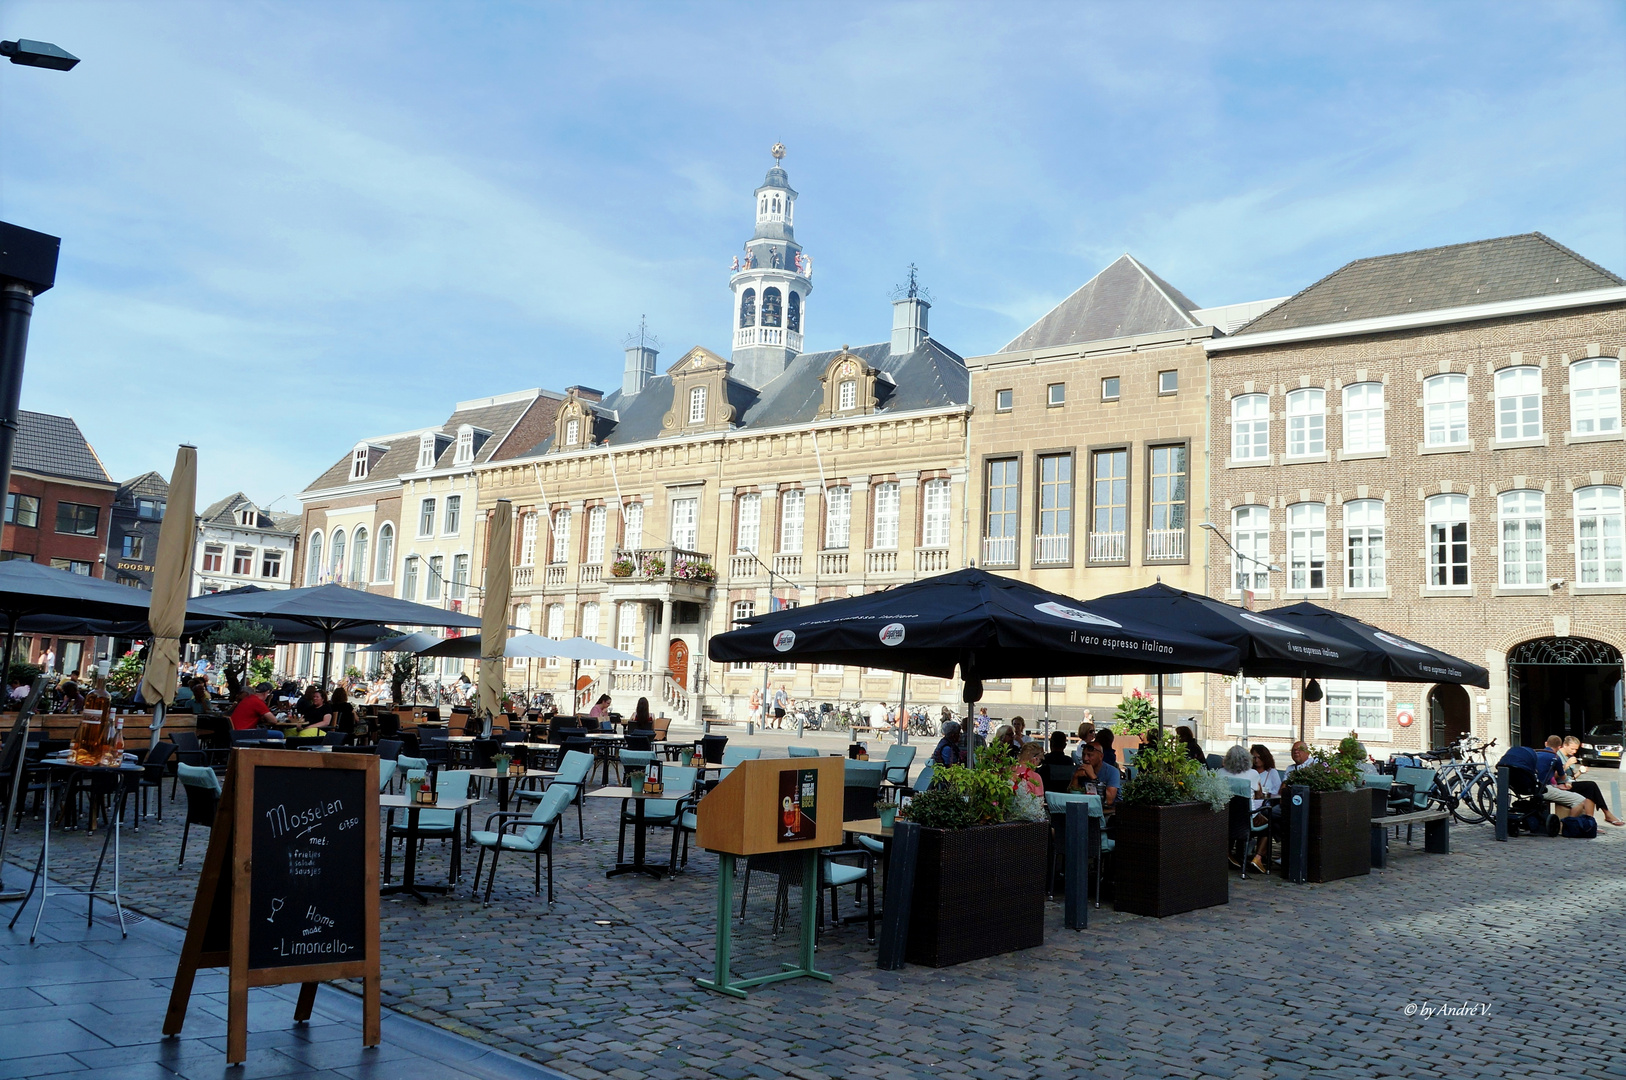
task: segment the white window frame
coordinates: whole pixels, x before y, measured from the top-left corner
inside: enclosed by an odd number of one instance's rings
[[[1231,403],[1231,418],[1232,436],[1231,457],[1233,461],[1267,461],[1269,456],[1269,397],[1265,394],[1256,393],[1233,396]]]
[[[466,554],[455,554],[453,558],[453,567],[451,579],[448,585],[448,598],[455,601],[460,601],[466,598],[470,571],[470,556]]]
[[[380,583],[390,583],[393,579],[395,529],[391,523],[386,522],[379,527],[375,558],[374,581]]]
[[[1621,360],[1617,357],[1602,356],[1588,358],[1572,363],[1569,370],[1571,417],[1571,434],[1579,436],[1617,434],[1621,433]]]
[[[1325,691],[1322,726],[1329,738],[1332,734],[1347,735],[1351,730],[1361,735],[1388,731],[1387,689],[1385,682],[1342,680],[1327,680],[1324,685]]]
[[[445,581],[445,576],[444,572],[445,564],[444,556],[434,555],[428,558],[426,566],[425,595],[425,602],[438,602],[441,598]]]
[[[628,670],[638,667],[647,662],[643,657],[645,651],[644,630],[642,605],[634,602],[622,602],[617,609],[617,648],[642,658],[637,660],[617,660],[616,665],[618,669]]]
[[[949,544],[951,516],[951,481],[946,478],[935,478],[927,481],[922,485],[924,514],[922,533],[923,546],[929,548],[946,548]]]
[[[1471,536],[1469,528],[1469,501],[1465,494],[1447,493],[1430,497],[1426,502],[1428,576],[1426,587],[1431,590],[1463,589],[1471,587]],[[1454,535],[1457,526],[1461,527],[1463,537],[1459,542]],[[1462,580],[1457,580],[1459,567]],[[1457,558],[1459,546],[1462,559]]]
[[[329,543],[329,571],[331,580],[342,581],[346,566],[347,540],[346,531],[340,528],[334,530],[330,536]]]
[[[311,586],[321,584],[324,549],[324,536],[322,530],[315,530],[311,533],[308,543],[308,553],[305,586]]]
[[[427,434],[420,437],[419,452],[417,467],[418,471],[424,471],[433,468],[435,461],[434,449],[436,441],[433,434]]]
[[[779,552],[789,554],[798,554],[803,551],[804,539],[806,492],[800,488],[785,489],[780,494],[780,511]]]
[[[416,601],[419,576],[419,557],[415,554],[408,554],[403,561],[403,573],[400,592],[401,599],[411,601]]]
[[[689,424],[702,424],[706,422],[707,406],[707,386],[697,386],[690,389],[689,400]]]
[[[444,498],[443,517],[443,535],[452,536],[457,535],[460,530],[461,518],[461,495],[449,494]]]
[[[370,533],[364,526],[358,526],[353,531],[351,540],[350,567],[350,580],[361,584],[370,581],[372,576],[372,567],[370,559]]]
[[[1344,505],[1345,561],[1344,589],[1349,592],[1376,592],[1386,589],[1386,506],[1381,499],[1348,500]]]
[[[550,554],[550,565],[562,565],[569,563],[569,550],[571,526],[571,510],[567,508],[559,508],[552,513],[552,540]]]
[[[1326,510],[1324,502],[1298,502],[1287,507],[1288,523],[1289,575],[1287,589],[1294,592],[1322,592],[1326,590]]]
[[[1443,373],[1424,379],[1425,447],[1449,447],[1469,445],[1467,413],[1468,393],[1466,375],[1458,373]]]
[[[762,501],[760,493],[745,493],[738,498],[737,523],[734,550],[737,554],[756,554],[760,550]]]
[[[600,565],[604,563],[607,525],[607,507],[603,505],[591,507],[587,512],[587,540],[585,561],[587,565]]]
[[[626,504],[624,508],[623,535],[625,550],[636,550],[642,547],[642,537],[645,509],[644,505],[641,501]]]
[[[1313,457],[1325,454],[1325,391],[1319,388],[1301,388],[1287,393],[1287,427],[1288,433],[1287,456],[1291,458]]]
[[[673,547],[684,550],[695,550],[698,545],[698,498],[692,495],[671,499],[671,523],[670,534]]]
[[[1543,433],[1542,399],[1542,374],[1540,368],[1532,365],[1519,365],[1498,370],[1495,374],[1496,433],[1499,441],[1507,442],[1540,438]]]
[[[1623,529],[1626,525],[1626,510],[1623,506],[1622,487],[1610,485],[1590,485],[1575,490],[1574,497],[1576,532],[1576,554],[1577,584],[1583,586],[1619,586],[1626,583],[1626,561],[1623,557]]]
[[[847,549],[850,545],[851,505],[851,487],[843,485],[827,488],[825,494],[825,523],[824,550]]]
[[[538,524],[538,514],[533,511],[524,515],[522,523],[519,566],[534,566],[535,558]]]
[[[1270,510],[1266,504],[1249,504],[1232,508],[1231,542],[1235,552],[1232,559],[1232,587],[1237,591],[1261,591],[1269,589],[1270,541]]]
[[[1387,449],[1386,432],[1385,385],[1378,380],[1350,384],[1343,387],[1342,432],[1344,453],[1380,453]]]
[[[370,466],[369,459],[370,454],[368,448],[364,446],[353,449],[351,480],[358,480],[365,479],[368,475]]]
[[[1499,582],[1504,587],[1545,587],[1547,582],[1545,554],[1545,493],[1538,489],[1517,489],[1501,493],[1498,497],[1498,544]]]
[[[454,458],[454,464],[467,464],[473,462],[474,450],[474,433],[471,426],[464,425],[459,428],[457,435],[457,443]]]
[[[731,611],[732,620],[729,629],[737,629],[742,627],[742,620],[754,615],[754,601],[748,600],[740,600],[733,603]],[[751,670],[753,663],[746,661],[732,661],[729,666],[729,670],[733,672],[742,672]]]
[[[438,501],[433,497],[428,497],[421,500],[420,507],[417,537],[422,538],[431,538],[434,534]]]
[[[1047,384],[1047,406],[1055,407],[1064,405],[1066,401],[1066,384],[1062,382]]]
[[[837,408],[839,412],[855,408],[857,403],[856,399],[857,385],[856,380],[848,379],[840,382],[838,386],[838,395]]]
[[[874,519],[872,523],[872,550],[896,550],[898,545],[901,504],[900,485],[896,482],[888,481],[876,485],[874,489]]]
[[[564,639],[564,606],[561,602],[548,605],[546,617],[547,621],[546,636],[556,641]],[[545,667],[552,669],[557,669],[561,662],[559,657],[547,657]]]
[[[1288,678],[1275,678],[1259,679],[1239,677],[1232,681],[1230,727],[1239,733],[1245,727],[1239,709],[1251,712],[1246,726],[1250,733],[1258,731],[1291,731],[1293,727],[1293,696],[1292,680]]]
[[[580,419],[574,417],[567,420],[565,432],[565,445],[570,446],[574,446],[579,442],[580,434]]]
[[[580,636],[591,641],[597,641],[600,632],[601,608],[598,601],[585,601],[581,607],[581,625],[578,631]],[[583,660],[583,666],[597,667],[597,660]]]

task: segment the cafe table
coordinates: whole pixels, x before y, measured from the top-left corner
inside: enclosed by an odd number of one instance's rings
[[[551,779],[557,776],[557,771],[548,770],[525,769],[518,773],[512,773],[506,770],[500,771],[495,768],[471,769],[470,774],[475,778],[495,779],[497,783],[497,792],[500,811],[507,812],[511,792],[510,785],[512,780],[521,780],[529,778]]]
[[[620,863],[606,873],[606,877],[611,878],[630,873],[643,873],[659,878],[673,871],[670,863],[654,864],[646,862],[646,831],[648,824],[645,814],[645,802],[652,800],[674,801],[679,796],[669,793],[654,795],[634,791],[629,787],[602,787],[586,794],[590,798],[619,799],[623,801],[633,801],[635,805],[634,816],[635,836],[633,861]]]
[[[457,817],[462,816],[462,811],[475,804],[477,800],[465,798],[440,798],[435,804],[427,806],[418,803],[409,795],[396,795],[384,794],[379,796],[379,807],[389,810],[389,819],[386,824],[386,843],[388,824],[392,823],[394,810],[404,808],[408,811],[405,862],[402,883],[383,886],[381,895],[405,893],[415,896],[424,904],[429,903],[425,892],[450,893],[456,876],[449,876],[449,884],[443,886],[420,884],[416,879],[416,861],[419,814],[422,809],[450,810],[454,812],[453,832],[456,832]]]

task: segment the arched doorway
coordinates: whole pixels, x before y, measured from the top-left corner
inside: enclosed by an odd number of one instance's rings
[[[1549,735],[1576,735],[1587,743],[1620,743],[1622,735],[1621,695],[1622,653],[1609,644],[1591,639],[1567,637],[1535,639],[1518,645],[1508,652],[1510,742],[1514,745],[1540,746]]]
[[[674,680],[684,689],[688,688],[687,680],[689,656],[689,648],[686,642],[681,639],[675,638],[670,643],[669,650],[668,667]]]
[[[1428,702],[1432,748],[1441,748],[1471,733],[1471,708],[1468,693],[1458,684],[1438,684],[1430,690]]]

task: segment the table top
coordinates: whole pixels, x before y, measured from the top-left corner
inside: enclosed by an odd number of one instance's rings
[[[891,828],[883,828],[879,818],[848,821],[843,823],[843,830],[848,833],[863,835],[886,839],[891,839],[895,831]]]
[[[588,739],[597,739],[604,740],[625,738],[624,736],[613,732],[596,731],[598,732],[587,732],[584,737]]]
[[[459,736],[448,736],[446,741],[450,743],[471,743],[476,741],[476,736],[461,735]]]
[[[460,799],[443,797],[433,806],[420,805],[407,795],[385,794],[379,796],[379,804],[381,808],[459,810],[474,805],[478,800],[464,798]]]
[[[38,764],[44,765],[56,768],[68,768],[89,771],[111,772],[115,771],[128,772],[143,772],[143,766],[137,762],[126,762],[119,766],[83,765],[75,762],[59,759],[44,758]]]
[[[535,777],[552,778],[558,776],[556,771],[529,769],[519,774],[507,773],[499,774],[495,768],[478,769],[468,770],[473,776],[485,778],[499,778],[506,775],[511,779],[521,779],[527,777]]]
[[[648,799],[663,800],[675,800],[688,792],[667,791],[660,794],[648,794],[641,792],[633,792],[631,788],[623,786],[613,787],[606,786],[586,793],[588,797],[640,800]]]

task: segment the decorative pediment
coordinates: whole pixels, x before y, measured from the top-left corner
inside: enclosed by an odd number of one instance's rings
[[[604,419],[594,403],[577,396],[573,387],[560,405],[556,417],[556,424],[553,443],[551,449],[557,453],[583,449],[596,443],[607,432],[599,431]]]
[[[730,372],[733,366],[730,362],[702,347],[695,347],[666,370],[672,382],[673,394],[670,410],[662,417],[662,434],[674,434],[722,430],[731,427],[737,412],[728,392]]]
[[[830,362],[821,377],[823,387],[822,402],[817,415],[819,419],[872,413],[878,405],[880,371],[870,366],[859,355],[852,353],[845,344],[841,350]]]

